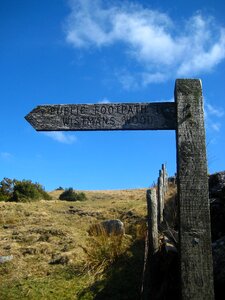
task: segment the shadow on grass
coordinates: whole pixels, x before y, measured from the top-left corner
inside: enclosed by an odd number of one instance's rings
[[[123,255],[114,263],[108,268],[105,273],[104,279],[96,281],[92,286],[90,286],[79,293],[78,298],[80,300],[87,299],[106,300],[136,300],[140,299],[141,282],[143,270],[144,250],[144,240],[136,240],[131,246],[129,250],[129,254]]]

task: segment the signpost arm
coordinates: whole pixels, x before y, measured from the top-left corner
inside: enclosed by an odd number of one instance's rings
[[[177,128],[176,133],[177,155],[178,192],[179,202],[178,206],[179,220],[180,256],[181,288],[182,300],[207,300],[214,299],[211,245],[211,238],[209,206],[207,166],[206,155],[205,138],[204,119],[201,81],[196,79],[177,79],[175,89],[175,97],[177,108]]]

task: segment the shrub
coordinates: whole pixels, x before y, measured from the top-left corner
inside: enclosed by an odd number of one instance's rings
[[[12,180],[8,178],[4,178],[0,183],[0,201],[11,201],[22,202],[26,202],[34,200],[39,200],[41,199],[50,200],[51,198],[41,185],[38,183],[33,183],[29,180],[17,181],[19,180],[14,179]]]
[[[36,183],[32,183],[32,182],[28,180],[24,180],[22,181],[17,181],[14,186],[13,194],[11,200],[12,201],[21,202],[25,202],[33,200],[38,200],[42,199],[46,200],[50,200],[51,198],[44,190],[44,189],[40,184]]]
[[[57,188],[56,187],[56,191],[64,190],[64,188],[60,186]]]
[[[74,188],[69,188],[64,191],[64,192],[60,194],[59,198],[60,200],[73,201],[83,201],[87,199],[85,193],[81,192],[76,192],[72,189]]]
[[[40,194],[40,198],[44,200],[51,200],[52,198],[44,189],[44,187],[38,183],[33,184],[35,185],[36,189],[37,189],[39,194]]]
[[[3,178],[3,179],[0,183],[0,201],[7,201],[12,195],[14,187],[16,180],[14,179],[12,180],[8,178]]]

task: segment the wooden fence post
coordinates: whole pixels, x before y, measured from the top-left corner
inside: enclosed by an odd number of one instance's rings
[[[154,189],[149,189],[151,190],[147,190],[146,197],[147,195],[147,200],[148,220],[148,235],[149,247],[150,255],[155,253],[158,249],[158,218],[157,203],[156,190]]]
[[[201,81],[196,79],[180,79],[176,81],[175,92],[175,96],[177,108],[177,123],[176,138],[177,148],[178,202],[180,254],[181,288],[182,300],[209,300],[214,299],[212,258],[211,249],[211,242],[210,219],[209,208],[208,185],[205,138],[202,92]]]
[[[163,195],[163,180],[161,170],[159,171],[158,184],[158,212],[159,226],[163,221],[163,210],[164,206]]]
[[[168,189],[168,176],[165,164],[162,164],[163,181],[164,191],[164,195],[165,195]]]
[[[158,250],[159,245],[158,240],[158,219],[157,202],[156,189],[150,189],[152,190],[147,190],[146,194],[147,206],[147,220],[148,226],[147,235],[145,243],[145,253],[143,273],[141,292],[141,300],[147,300],[150,298],[154,299],[154,294],[156,293],[155,286],[155,276],[156,264],[154,256]]]

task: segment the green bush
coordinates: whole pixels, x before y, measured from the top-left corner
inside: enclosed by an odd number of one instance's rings
[[[0,183],[0,201],[7,201],[12,195],[14,187],[16,181],[15,179],[11,180],[11,179],[5,177]]]
[[[60,194],[59,198],[60,200],[73,201],[83,201],[87,199],[85,193],[81,192],[76,192],[72,189],[74,188],[69,188],[64,191],[64,192]]]
[[[0,201],[8,201],[25,202],[38,200],[42,199],[46,200],[50,200],[51,198],[41,185],[38,183],[33,183],[29,180],[17,181],[19,180],[14,179],[12,180],[8,178],[4,178],[0,183]]]
[[[64,188],[60,186],[54,190],[59,191],[65,190],[64,189]]]

